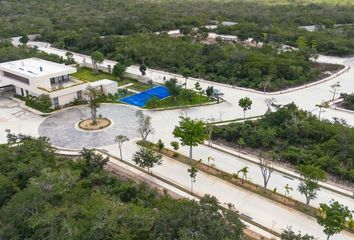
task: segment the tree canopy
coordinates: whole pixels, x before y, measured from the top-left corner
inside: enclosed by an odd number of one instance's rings
[[[46,138],[36,138],[9,134],[9,144],[0,145],[0,239],[155,239],[188,239],[196,234],[199,239],[207,239],[211,236],[217,240],[228,239],[243,240],[243,225],[234,212],[221,208],[215,197],[205,196],[198,202],[185,199],[175,200],[166,195],[161,195],[143,184],[139,184],[119,178],[104,171],[103,167],[107,160],[89,150],[84,150],[82,159],[68,159],[58,156]]]
[[[354,181],[354,129],[340,121],[328,122],[330,121],[321,121],[315,116],[299,109],[293,104],[283,106],[274,112],[268,112],[262,119],[255,121],[247,121],[243,123],[234,123],[224,126],[216,127],[213,133],[213,139],[223,139],[236,146],[239,139],[243,138],[246,146],[251,148],[260,149],[266,152],[272,151],[279,156],[279,160],[290,163],[296,166],[303,164],[308,165],[312,164],[316,166],[330,174],[352,182]]]

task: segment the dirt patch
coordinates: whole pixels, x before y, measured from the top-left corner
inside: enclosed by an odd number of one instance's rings
[[[81,121],[78,126],[82,129],[85,130],[90,131],[95,130],[99,130],[107,127],[111,125],[111,120],[110,120],[106,118],[99,118],[96,120],[96,124],[94,124],[92,119],[88,119],[84,120]]]

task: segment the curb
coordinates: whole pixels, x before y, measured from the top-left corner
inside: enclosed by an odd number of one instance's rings
[[[114,156],[107,152],[100,149],[94,149],[95,151],[100,152],[100,153],[123,163],[140,171],[150,175],[151,176],[161,181],[166,183],[179,190],[191,195],[192,196],[199,199],[202,197],[197,194],[192,192],[191,192],[183,187],[176,184],[159,176],[152,174],[148,173],[145,169],[140,168],[135,165],[124,160],[119,159],[119,158]],[[246,222],[255,226],[277,237],[281,237],[279,233],[262,225],[257,223],[245,216],[236,211],[235,213],[237,214],[239,218]],[[222,207],[225,208],[226,210],[226,207]],[[221,202],[220,205],[222,204]]]
[[[326,78],[296,87],[273,92],[264,92],[248,88],[244,88],[236,86],[211,81],[203,79],[193,78],[192,77],[188,78],[190,80],[207,83],[207,84],[216,85],[229,88],[258,94],[265,95],[279,95],[296,91],[317,85],[331,80],[337,77],[350,70],[352,68],[349,66],[341,64],[344,68]],[[156,73],[169,75],[178,78],[184,78],[180,75],[174,73],[166,72],[160,70],[154,69],[149,69],[151,73],[150,74]],[[138,68],[138,66],[136,65],[131,65],[130,67]]]
[[[173,107],[159,108],[154,108],[150,109],[148,108],[144,108],[147,110],[154,111],[158,111],[171,110],[182,109],[198,107],[214,105],[220,104],[224,102],[225,102],[227,101],[222,101],[218,103],[216,102],[214,102],[202,104],[191,105],[177,106]]]
[[[217,150],[235,157],[237,157],[253,163],[258,164],[260,163],[257,161],[255,161],[249,158],[232,153],[221,148],[216,144],[213,144],[213,146],[208,146],[207,144],[203,144],[203,145]],[[324,185],[323,184],[322,182],[319,182],[319,185],[323,188],[336,193],[342,195],[346,197],[353,198],[353,196],[351,195],[340,191]],[[277,171],[281,173],[292,177],[297,179],[302,180],[302,178],[293,173],[289,173],[280,169],[276,168],[275,171]],[[214,146],[216,145],[216,147]]]

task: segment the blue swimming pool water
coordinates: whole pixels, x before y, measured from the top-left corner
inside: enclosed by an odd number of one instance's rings
[[[144,107],[149,99],[156,97],[160,99],[163,99],[170,96],[170,94],[167,87],[162,86],[158,86],[142,92],[141,92],[137,94],[120,99],[119,100],[119,101],[133,105],[141,107]]]

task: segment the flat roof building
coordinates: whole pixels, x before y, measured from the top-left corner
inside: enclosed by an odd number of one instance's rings
[[[97,87],[101,86],[102,91],[104,90],[104,93],[116,93],[117,89],[117,82],[108,80],[91,83],[86,83],[70,75],[78,71],[75,67],[68,66],[52,62],[37,58],[29,58],[20,60],[2,63],[0,65],[0,86],[4,86],[11,85],[15,87],[16,94],[24,97],[28,95],[34,96],[38,96],[42,94],[47,94],[52,99],[52,103],[54,108],[68,104],[76,99],[80,100],[84,98],[83,91],[91,84]],[[105,88],[102,87],[105,84]]]

